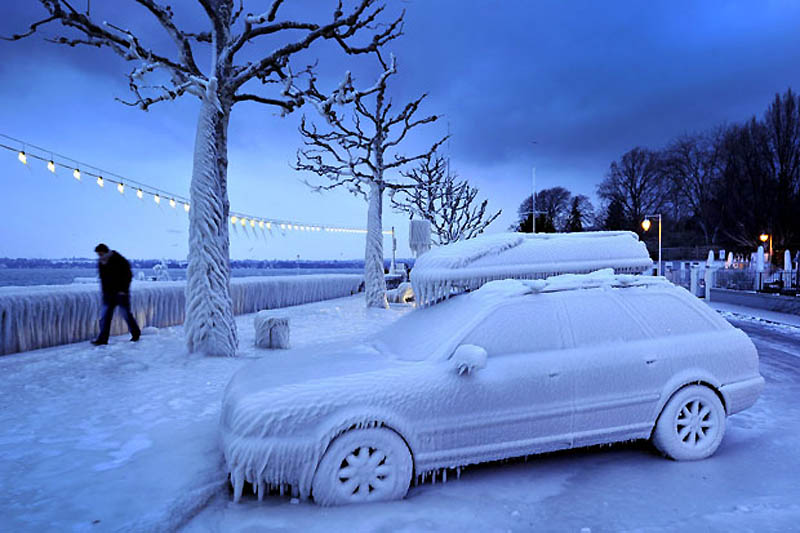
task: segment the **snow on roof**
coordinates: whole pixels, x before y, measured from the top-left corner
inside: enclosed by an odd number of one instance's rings
[[[507,279],[539,279],[566,273],[586,273],[609,267],[617,274],[638,274],[653,266],[645,245],[634,232],[581,232],[583,233],[539,234],[511,233],[482,236],[440,247],[423,255],[418,259],[411,273],[411,279],[417,301],[423,306],[432,304],[455,294],[475,289],[492,280]]]

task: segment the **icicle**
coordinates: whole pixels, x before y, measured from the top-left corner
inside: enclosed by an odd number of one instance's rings
[[[282,497],[284,494],[284,485],[285,484],[281,483],[279,485],[279,495]]]
[[[238,471],[232,474],[231,480],[233,484],[234,492],[234,503],[238,503],[240,501],[242,494],[244,482],[243,475],[241,472]]]
[[[264,496],[266,491],[266,487],[265,482],[261,478],[258,482],[258,501],[263,501]]]
[[[456,468],[456,473],[457,479],[460,479],[461,469],[460,465],[459,467]]]
[[[442,482],[443,484],[447,482],[447,469],[444,469],[443,474]]]

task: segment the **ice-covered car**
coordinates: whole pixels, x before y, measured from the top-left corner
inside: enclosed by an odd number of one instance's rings
[[[433,306],[412,311],[364,345],[286,352],[283,358],[268,357],[241,368],[225,390],[221,418],[221,440],[237,502],[247,481],[260,498],[271,490],[288,491],[326,505],[403,498],[412,481],[471,464],[562,449],[634,439],[650,439],[664,455],[677,460],[703,459],[715,452],[723,436],[727,417],[754,404],[763,386],[756,349],[748,337],[686,291],[660,278],[618,275],[606,271],[588,275],[565,275],[537,281],[500,280]]]

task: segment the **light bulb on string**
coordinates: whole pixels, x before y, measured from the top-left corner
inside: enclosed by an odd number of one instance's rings
[[[189,212],[190,208],[190,204],[185,202],[184,205],[184,210],[187,212]]]
[[[96,181],[98,186],[102,188],[104,185],[104,181],[102,177],[103,176],[98,176]]]
[[[20,151],[19,153],[18,151],[18,160],[23,164],[27,164],[27,157],[24,151]]]
[[[234,215],[235,216],[231,216],[230,220],[232,224],[236,224],[238,221],[238,217]]]
[[[141,188],[139,188],[138,190],[137,188],[136,196],[140,199],[144,198],[143,197],[143,192]]]
[[[154,194],[154,201],[156,204],[160,204],[160,196],[158,194]]]
[[[172,197],[169,202],[170,206],[170,207],[175,208],[176,206],[176,202]]]
[[[281,222],[280,227],[282,230],[286,229],[286,226],[283,222],[282,224]]]
[[[261,220],[259,222],[259,228],[262,229],[264,228],[264,222],[265,221]]]
[[[117,184],[117,189],[120,194],[124,194],[124,186],[121,182]]]
[[[47,164],[47,168],[51,173],[55,173],[56,167],[55,169],[55,164],[53,160],[49,160]]]
[[[246,226],[247,220],[248,219],[244,218],[245,217],[241,218],[240,222],[243,227]]]
[[[271,229],[271,222],[267,221],[266,223],[266,227],[267,229]]]
[[[73,176],[76,180],[80,181],[81,179],[81,174],[79,169],[75,168],[73,171]]]
[[[250,225],[253,229],[255,227],[256,223],[254,219],[251,219],[250,221]]]

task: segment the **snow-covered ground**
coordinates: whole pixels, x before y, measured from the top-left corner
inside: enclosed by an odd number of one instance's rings
[[[186,355],[180,328],[168,328],[143,336],[139,343],[129,343],[126,336],[113,338],[110,346],[95,348],[83,343],[0,357],[0,531],[169,530],[182,527],[189,531],[456,531],[552,531],[686,530],[784,531],[797,529],[800,518],[800,490],[797,485],[800,459],[796,451],[800,414],[800,329],[727,314],[727,318],[751,335],[761,355],[761,371],[768,383],[756,406],[729,419],[728,431],[716,455],[702,462],[678,463],[662,459],[644,442],[561,452],[522,461],[465,468],[460,480],[413,487],[404,501],[325,509],[308,502],[293,503],[289,498],[269,497],[260,503],[251,495],[238,504],[231,503],[217,440],[217,425],[222,391],[232,373],[251,357],[291,357],[292,350],[271,352],[253,348],[253,314],[237,317],[244,359],[206,358]],[[397,305],[388,311],[364,309],[363,295],[283,309],[291,320],[293,347],[360,338],[394,321],[409,308]]]

